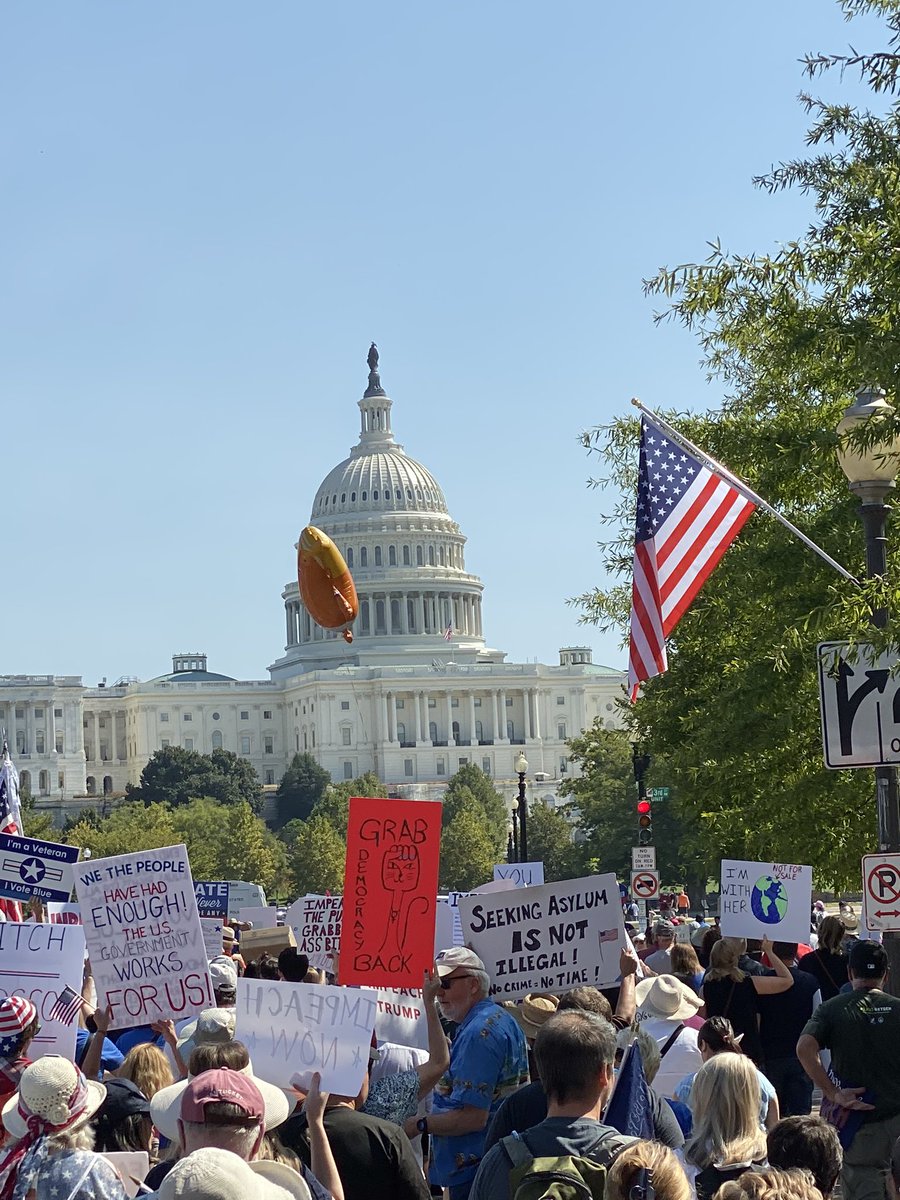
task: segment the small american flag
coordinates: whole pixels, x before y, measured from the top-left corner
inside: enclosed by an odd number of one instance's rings
[[[11,760],[7,746],[4,742],[0,764],[0,833],[14,835],[22,833],[22,823],[19,802],[19,780],[17,771]],[[22,922],[22,905],[16,900],[0,898],[0,921]]]
[[[614,928],[614,929],[603,931],[599,931],[598,936],[598,941],[600,945],[618,942],[619,934],[618,930]]]
[[[60,994],[48,1015],[48,1020],[56,1020],[65,1025],[72,1025],[78,1013],[86,1004],[85,999],[70,986],[66,986]]]
[[[665,642],[757,505],[662,431],[644,416],[642,422],[633,577],[628,689],[634,701],[641,683],[668,670]]]
[[[447,628],[444,634],[444,640],[449,642],[452,640],[453,628],[452,623],[448,624]]]

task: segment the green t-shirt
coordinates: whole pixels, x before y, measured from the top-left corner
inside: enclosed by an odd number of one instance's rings
[[[876,1106],[874,1111],[865,1113],[865,1121],[880,1121],[900,1114],[900,1000],[878,989],[869,989],[840,994],[820,1005],[802,1032],[815,1038],[820,1047],[831,1050],[833,1072],[845,1087],[866,1087],[871,1094],[865,1098]]]

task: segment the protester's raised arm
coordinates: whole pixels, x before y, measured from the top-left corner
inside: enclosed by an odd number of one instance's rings
[[[440,1023],[435,1002],[440,992],[440,979],[435,968],[425,971],[423,986],[423,999],[427,1024],[429,1057],[427,1061],[416,1068],[419,1078],[419,1087],[418,1096],[421,1101],[434,1087],[449,1067],[450,1058],[448,1042]]]

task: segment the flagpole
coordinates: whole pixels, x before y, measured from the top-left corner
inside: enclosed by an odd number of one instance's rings
[[[631,403],[648,416],[666,433],[676,442],[696,455],[712,470],[724,478],[743,495],[757,506],[771,515],[791,533],[848,581],[860,586],[860,581],[837,562],[831,556],[724,466],[694,444],[651,409],[636,398],[632,398]]]

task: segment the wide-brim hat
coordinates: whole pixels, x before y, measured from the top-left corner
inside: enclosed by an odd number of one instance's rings
[[[177,1161],[161,1184],[158,1194],[161,1200],[249,1200],[311,1200],[310,1189],[301,1175],[284,1164],[271,1161],[249,1163],[228,1151],[206,1146]]]
[[[519,1005],[509,1010],[527,1038],[534,1039],[545,1022],[556,1013],[559,1003],[559,998],[549,993],[527,994]]]
[[[97,1081],[85,1080],[86,1092],[83,1110],[73,1122],[68,1122],[64,1114],[70,1098],[78,1086],[81,1072],[71,1060],[55,1055],[47,1055],[26,1067],[19,1081],[19,1090],[8,1099],[2,1110],[2,1122],[9,1134],[16,1139],[26,1136],[29,1128],[19,1111],[20,1098],[27,1110],[48,1122],[48,1132],[76,1130],[91,1120],[106,1098],[106,1087]]]
[[[156,1092],[150,1102],[150,1111],[153,1122],[159,1132],[171,1141],[176,1141],[179,1135],[178,1124],[181,1113],[182,1097],[189,1080],[183,1079]],[[295,1104],[282,1089],[256,1077],[252,1071],[252,1066],[241,1069],[241,1073],[248,1076],[260,1092],[265,1106],[264,1122],[266,1131],[276,1128],[286,1120]]]
[[[672,975],[665,974],[643,980],[635,986],[636,1009],[646,1015],[673,1021],[682,1021],[694,1016],[703,1005],[703,1001],[692,989]]]

